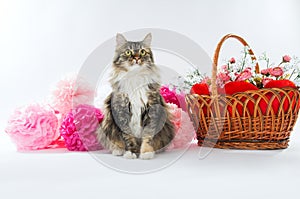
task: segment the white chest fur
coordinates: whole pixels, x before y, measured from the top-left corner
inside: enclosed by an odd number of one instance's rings
[[[141,137],[142,129],[141,122],[141,118],[142,110],[146,105],[148,101],[147,92],[149,91],[148,84],[158,82],[159,78],[157,74],[150,70],[146,68],[136,65],[138,66],[132,66],[131,70],[125,73],[119,75],[118,79],[119,83],[120,92],[126,93],[128,96],[131,104],[131,108],[132,116],[129,125],[133,134],[137,137]]]

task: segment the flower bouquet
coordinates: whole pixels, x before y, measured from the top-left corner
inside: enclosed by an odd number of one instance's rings
[[[265,63],[262,70],[252,50],[243,38],[230,34],[223,37],[219,43],[215,52],[213,63],[212,77],[210,78],[202,74],[197,70],[188,75],[185,83],[191,87],[190,92],[186,97],[187,105],[187,109],[197,131],[198,144],[202,146],[207,146],[221,148],[248,149],[280,149],[287,148],[290,134],[297,119],[300,106],[300,95],[299,88],[300,72],[298,67],[299,59],[295,57],[283,56],[282,61],[277,65],[272,64],[265,54],[259,58],[260,64]],[[244,45],[244,49],[242,59],[238,60],[234,58],[229,59],[225,64],[218,67],[219,52],[224,42],[229,38],[233,38],[239,41]],[[197,82],[193,81],[197,78]]]

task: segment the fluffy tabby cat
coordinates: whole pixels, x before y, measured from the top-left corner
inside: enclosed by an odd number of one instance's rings
[[[161,151],[170,143],[174,136],[174,127],[170,119],[171,116],[165,103],[160,93],[160,78],[157,67],[154,63],[153,56],[150,46],[152,37],[150,33],[141,41],[137,42],[127,41],[123,35],[117,33],[116,40],[116,46],[115,55],[112,66],[114,71],[111,74],[110,82],[112,87],[112,92],[105,101],[105,118],[98,132],[98,137],[102,145],[111,151],[113,155],[122,155],[126,158],[134,159],[138,157],[142,159],[150,159],[154,157],[155,152]]]

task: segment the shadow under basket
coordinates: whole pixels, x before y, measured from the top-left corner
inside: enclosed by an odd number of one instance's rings
[[[226,149],[268,150],[277,149],[283,149],[288,148],[289,138],[297,119],[300,106],[300,94],[299,89],[291,88],[265,88],[257,90],[252,90],[232,95],[218,94],[216,83],[217,67],[220,48],[225,40],[229,38],[234,38],[240,41],[245,46],[249,46],[241,37],[229,34],[222,38],[216,49],[213,62],[212,79],[212,95],[204,95],[190,94],[186,95],[187,110],[196,130],[198,142],[198,146],[212,147]],[[256,59],[250,47],[249,53],[254,61]],[[255,71],[259,74],[259,67],[257,63]]]

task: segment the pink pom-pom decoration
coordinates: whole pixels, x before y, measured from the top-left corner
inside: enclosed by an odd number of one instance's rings
[[[160,93],[164,99],[166,103],[171,103],[176,105],[180,108],[181,108],[185,111],[186,109],[185,94],[182,92],[178,94],[175,89],[175,88],[171,90],[170,89],[168,86],[162,86],[160,89]]]
[[[179,108],[180,106],[180,104],[177,98],[176,94],[177,93],[172,90],[170,90],[168,86],[162,86],[160,89],[160,93],[164,99],[166,103],[171,103],[176,104]]]
[[[179,102],[180,106],[177,107],[182,108],[183,111],[186,111],[186,106],[185,95],[186,95],[182,90],[180,93],[176,93],[175,88],[173,89],[173,93],[174,91]]]
[[[54,111],[49,108],[45,108],[38,104],[33,104],[28,106],[17,109],[15,111],[10,118],[7,126],[5,130],[12,140],[16,145],[19,151],[24,151],[41,149],[45,148],[58,138],[59,134],[57,130],[58,123],[58,119],[54,113]]]
[[[82,104],[77,106],[68,113],[63,120],[60,129],[60,135],[64,138],[67,149],[71,151],[93,151],[103,149],[97,140],[96,131],[98,128],[104,117],[104,116],[100,110],[91,105]]]
[[[188,114],[180,108],[178,108],[176,104],[167,103],[168,106],[171,113],[173,117],[172,121],[175,127],[175,136],[171,143],[168,147],[169,150],[172,149],[182,148],[188,146],[194,138],[195,136],[194,128],[192,123]]]
[[[77,75],[72,75],[74,76],[68,76],[58,82],[55,89],[53,90],[52,95],[52,99],[51,103],[53,107],[56,111],[60,113],[62,118],[74,107],[77,105],[82,104],[91,104],[93,101],[94,96],[94,92],[88,84],[88,83],[81,78],[77,77]]]

